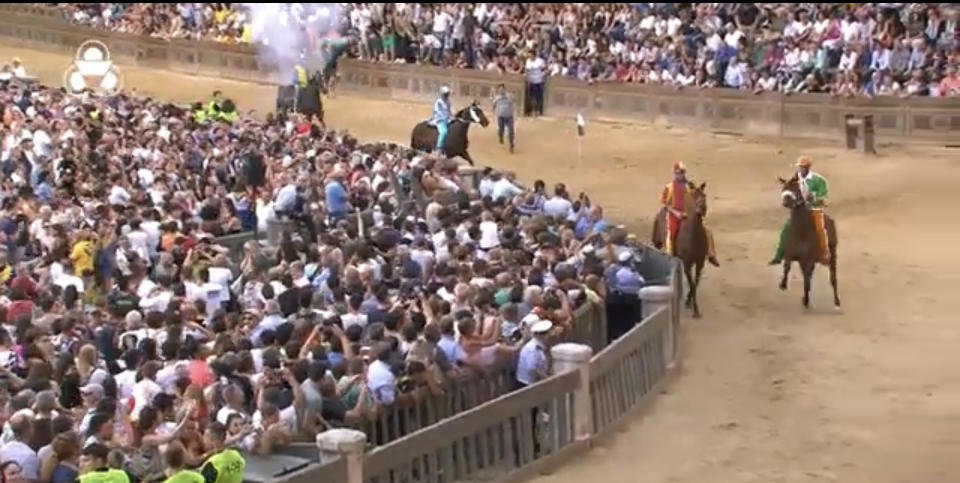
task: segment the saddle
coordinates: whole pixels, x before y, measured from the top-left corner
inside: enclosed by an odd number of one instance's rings
[[[423,121],[425,126],[426,126],[433,130],[437,130],[437,126],[428,119]],[[451,126],[456,123],[463,122],[465,122],[458,118],[452,118],[449,123]]]

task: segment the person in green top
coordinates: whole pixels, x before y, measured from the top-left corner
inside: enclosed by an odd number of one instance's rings
[[[205,483],[205,478],[199,472],[187,469],[187,464],[186,451],[183,445],[178,441],[174,441],[167,446],[163,454],[164,463],[167,467],[166,472],[167,477],[162,483]]]
[[[812,161],[808,156],[801,156],[798,160],[796,165],[798,169],[793,178],[798,182],[801,192],[810,206],[812,215],[820,237],[820,263],[828,263],[829,253],[827,247],[827,243],[823,212],[828,194],[828,182],[821,174],[811,171]],[[774,257],[768,264],[776,265],[782,262],[784,252],[783,247],[789,225],[789,217],[780,231],[779,239]],[[788,196],[785,192],[783,196]]]
[[[238,115],[237,109],[234,103],[231,99],[225,99],[221,104],[219,113],[217,119],[230,123],[234,122],[237,119]]]
[[[205,483],[242,483],[244,478],[244,471],[246,463],[244,458],[236,449],[226,446],[227,431],[223,425],[215,422],[208,427],[204,434],[204,442],[206,447],[211,448],[210,455],[201,467],[200,472],[204,479]]]
[[[222,92],[218,90],[213,92],[213,98],[207,105],[207,116],[213,119],[217,119],[221,110],[222,96]]]
[[[203,124],[207,119],[207,113],[202,103],[200,102],[195,102],[191,107],[192,115],[195,123],[199,124]]]
[[[348,37],[342,38],[324,38],[321,45],[321,50],[324,62],[322,74],[324,79],[325,85],[324,87],[327,94],[332,96],[337,76],[337,70],[339,58],[345,53],[352,43],[352,39]]]
[[[81,475],[76,479],[77,483],[131,483],[130,476],[124,470],[108,467],[108,461],[110,450],[107,446],[99,443],[92,443],[83,448],[81,455]]]

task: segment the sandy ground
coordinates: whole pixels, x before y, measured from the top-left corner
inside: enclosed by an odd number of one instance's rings
[[[950,463],[960,447],[960,383],[956,376],[958,328],[950,318],[960,307],[948,288],[960,278],[960,257],[952,242],[960,232],[949,222],[960,197],[954,186],[960,172],[958,151],[888,151],[876,159],[829,146],[750,141],[669,130],[591,124],[579,161],[571,121],[519,121],[518,153],[510,155],[497,144],[494,131],[473,131],[471,152],[480,163],[513,170],[526,180],[564,181],[576,191],[584,190],[605,207],[608,217],[631,227],[646,238],[661,186],[669,179],[671,162],[682,159],[696,180],[709,182],[711,220],[723,266],[706,270],[701,297],[703,320],[686,320],[686,371],[646,418],[635,421],[603,445],[552,474],[540,477],[538,483],[579,483],[598,476],[611,483],[844,481],[877,483],[956,480],[960,467]],[[839,273],[844,310],[834,313],[825,272],[818,272],[814,285],[813,311],[800,308],[801,286],[795,275],[789,292],[778,291],[779,269],[765,266],[786,213],[778,207],[776,176],[790,173],[789,164],[801,153],[814,157],[816,169],[830,180],[831,208],[840,232]],[[345,96],[327,101],[328,122],[365,139],[408,140],[410,126],[428,115],[428,108]],[[126,68],[125,83],[151,94],[183,101],[205,99],[213,89],[221,89],[242,108],[269,109],[274,95],[270,88]],[[4,55],[23,57],[29,70],[49,82],[58,81],[69,58],[4,48]]]

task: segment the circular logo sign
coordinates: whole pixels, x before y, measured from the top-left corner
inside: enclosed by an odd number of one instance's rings
[[[73,64],[66,69],[63,79],[63,86],[69,94],[79,95],[89,92],[107,95],[113,94],[119,91],[122,83],[119,68],[112,62],[110,51],[104,43],[97,40],[88,40],[81,44],[77,51]]]

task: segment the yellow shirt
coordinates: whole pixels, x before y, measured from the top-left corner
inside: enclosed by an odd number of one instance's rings
[[[220,24],[224,22],[229,14],[229,10],[225,9],[221,9],[214,12],[214,19],[216,23]]]
[[[84,270],[93,271],[94,251],[94,246],[92,242],[88,241],[78,241],[72,248],[70,258],[74,269],[74,273],[78,276],[83,276]]]
[[[241,42],[246,43],[250,43],[252,39],[251,27],[249,23],[243,25],[242,29],[241,38]]]

